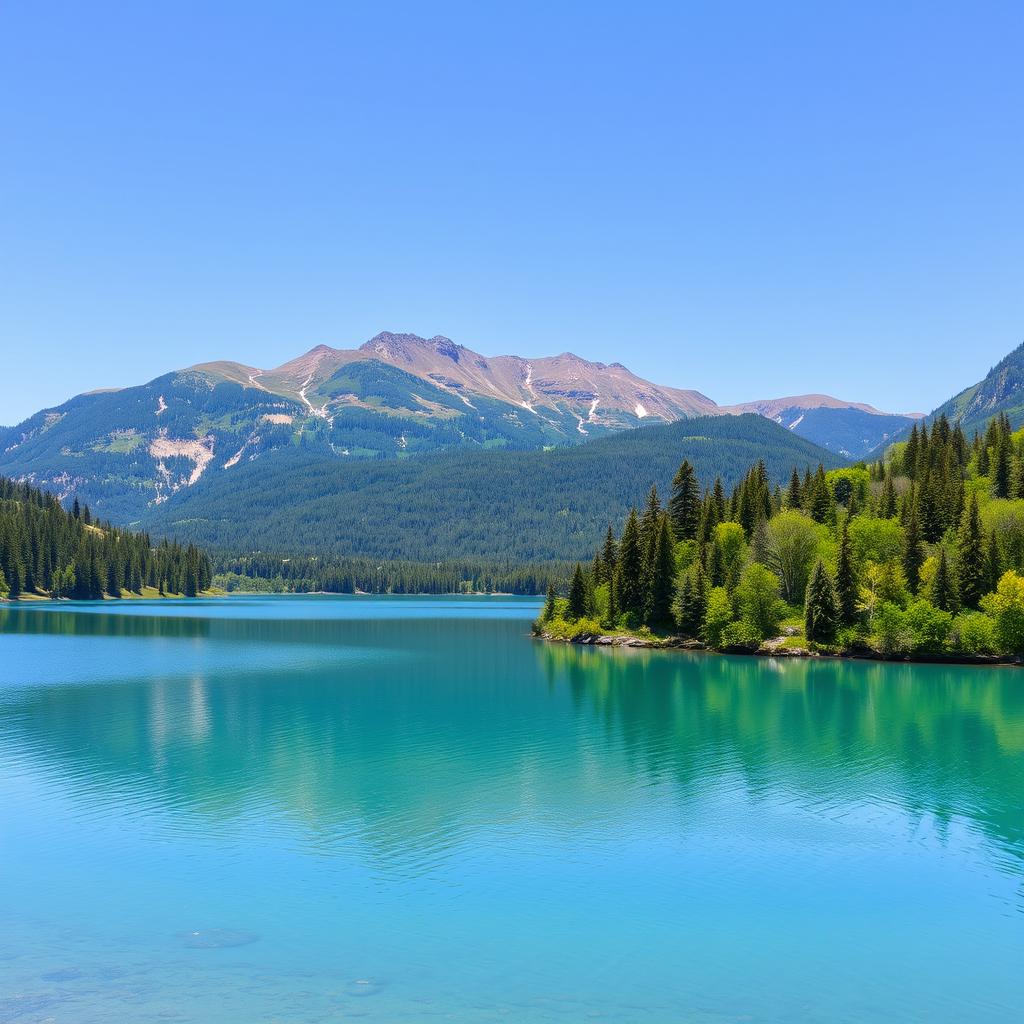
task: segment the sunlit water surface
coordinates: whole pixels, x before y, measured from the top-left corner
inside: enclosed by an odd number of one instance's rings
[[[0,611],[0,1022],[335,1021],[357,1016],[383,1021],[957,1022],[1021,1020],[1024,1006],[1024,671],[824,662],[812,664],[544,645],[527,636],[536,603],[513,599],[383,599],[318,597],[19,607]]]

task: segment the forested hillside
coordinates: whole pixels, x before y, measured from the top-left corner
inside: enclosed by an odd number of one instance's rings
[[[146,534],[129,532],[92,519],[89,509],[75,502],[71,511],[65,510],[54,495],[0,477],[0,596],[14,599],[31,594],[80,599],[119,598],[123,592],[134,593],[195,595],[210,587],[211,565],[208,556],[193,545],[184,546],[164,540],[154,548]]]
[[[224,555],[217,561],[214,585],[229,592],[301,593],[318,592],[349,594],[356,592],[406,594],[505,593],[531,595],[543,594],[549,585],[561,586],[568,581],[572,571],[572,563],[546,561],[537,564],[479,560],[449,560],[437,562],[313,556],[287,556],[265,552],[256,554],[237,556]]]
[[[877,463],[811,474],[794,470],[784,493],[773,487],[763,462],[754,465],[730,497],[720,488],[702,494],[691,464],[684,461],[675,476],[667,505],[651,490],[641,513],[632,508],[617,538],[611,528],[586,569],[578,564],[564,600],[551,591],[537,629],[555,637],[571,638],[603,632],[647,630],[698,639],[712,647],[782,653],[795,648],[894,655],[1024,655],[1024,430],[1014,433],[1004,413],[969,441],[960,428],[941,416],[930,429],[913,427],[909,441],[896,445]]]
[[[751,462],[762,457],[772,481],[787,480],[792,467],[839,466],[844,461],[760,416],[733,417],[706,417],[637,429],[569,448],[524,452],[450,452],[407,461],[354,464],[319,458],[310,453],[271,453],[230,473],[212,474],[170,504],[150,510],[141,523],[158,534],[172,534],[235,553],[262,551],[436,562],[457,559],[483,559],[512,565],[582,557],[603,533],[610,519],[621,515],[635,496],[653,484],[666,488],[683,457],[695,466],[698,478],[710,485],[719,475],[727,488],[737,482]]]

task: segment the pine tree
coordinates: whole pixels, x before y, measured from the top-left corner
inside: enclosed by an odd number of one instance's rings
[[[724,586],[726,582],[726,572],[721,545],[715,540],[709,546],[710,551],[708,559],[707,573],[711,586],[717,587]]]
[[[912,429],[903,453],[904,472],[912,481],[916,475],[917,461],[919,446],[919,434],[916,422],[912,427]]]
[[[602,550],[601,559],[602,559],[605,578],[609,583],[614,579],[617,560],[617,545],[612,527],[609,523]]]
[[[717,508],[712,493],[706,490],[701,505],[701,507],[697,538],[698,544],[702,546],[708,544],[719,521]]]
[[[811,492],[809,498],[805,493],[805,499],[809,504],[809,510],[811,517],[820,523],[829,523],[835,521],[835,504],[833,496],[827,482],[823,467],[820,463],[813,481]]]
[[[662,510],[656,487],[652,486],[648,494],[646,506],[640,518],[640,546],[642,558],[642,578],[646,578],[649,572],[656,542],[660,518]]]
[[[987,576],[983,536],[978,505],[977,496],[973,494],[964,512],[958,536],[958,587],[961,601],[966,608],[978,608],[982,596],[988,591]]]
[[[667,505],[675,537],[679,540],[691,540],[696,538],[700,520],[700,492],[694,469],[688,460],[684,460],[672,480],[672,495]]]
[[[726,505],[723,485],[720,477],[716,477],[712,493],[712,499],[715,507],[716,519],[716,525],[726,520]]]
[[[689,571],[682,574],[678,585],[675,604],[677,626],[681,632],[688,633],[693,597],[693,576]]]
[[[881,496],[879,508],[879,516],[882,518],[891,519],[895,517],[897,513],[897,506],[895,490],[891,474],[885,480]]]
[[[1009,498],[1011,490],[1011,469],[1009,437],[1000,432],[994,449],[992,467],[992,478],[994,493],[997,498]]]
[[[945,547],[940,547],[939,552],[939,557],[932,589],[932,603],[942,611],[955,612],[957,603],[953,580],[949,567]]]
[[[923,474],[924,470],[930,466],[930,461],[929,440],[927,423],[925,420],[921,425],[916,461],[912,478],[916,482]]]
[[[625,524],[620,541],[615,581],[619,606],[622,614],[635,616],[639,621],[643,611],[643,597],[642,582],[643,560],[640,543],[639,519],[635,507],[630,512]]]
[[[674,547],[675,543],[669,516],[663,512],[660,518],[654,552],[650,567],[646,590],[645,618],[648,625],[655,628],[663,628],[671,624],[675,570]]]
[[[81,513],[81,509],[77,495],[74,499],[72,509],[72,514],[73,518],[77,520],[80,519]]]
[[[792,509],[801,509],[803,501],[803,494],[799,475],[796,467],[794,465],[792,472],[789,486],[786,498],[786,506]]]
[[[918,502],[917,509],[922,537],[927,542],[934,543],[938,541],[944,531],[938,491],[938,484],[937,477],[925,468],[923,480],[918,490]]]
[[[977,461],[977,471],[979,475],[988,476],[990,468],[989,452],[988,447],[985,441],[978,432],[975,432],[973,443],[973,447]]]
[[[808,642],[818,644],[829,644],[835,640],[839,625],[840,614],[837,595],[832,580],[820,559],[815,566],[808,584],[805,601],[805,634]]]
[[[581,565],[577,562],[572,578],[569,591],[568,612],[568,618],[573,621],[585,617],[587,612],[588,600],[586,580]]]
[[[549,580],[547,590],[545,602],[540,618],[541,622],[546,623],[552,619],[555,613],[556,603],[556,593],[553,581]]]
[[[847,519],[843,524],[840,539],[836,575],[836,593],[838,604],[840,622],[844,625],[851,625],[856,621],[859,592],[858,582],[852,559],[852,551],[849,536]]]
[[[106,592],[113,598],[121,598],[121,583],[116,562],[112,559],[107,562],[107,573]]]
[[[905,527],[902,560],[902,566],[911,592],[916,593],[920,579],[920,570],[924,560],[924,553],[921,541],[921,532],[917,506],[916,502],[909,507],[907,523]]]
[[[986,548],[986,561],[987,589],[989,593],[995,591],[1002,574],[1002,557],[996,534],[994,530],[989,535]]]
[[[680,630],[685,634],[695,637],[699,635],[704,621],[707,605],[708,580],[702,564],[699,560],[695,560],[694,564],[684,576],[680,588],[678,607],[678,621]]]

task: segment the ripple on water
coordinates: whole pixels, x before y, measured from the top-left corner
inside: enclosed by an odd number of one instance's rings
[[[203,929],[186,932],[181,937],[186,948],[195,949],[216,949],[240,947],[254,943],[261,937],[255,933],[243,930],[221,929]]]

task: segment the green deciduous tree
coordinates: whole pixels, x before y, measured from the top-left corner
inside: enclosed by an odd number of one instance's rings
[[[746,567],[736,588],[735,595],[736,604],[741,620],[748,625],[760,640],[776,635],[786,607],[780,596],[780,585],[778,579],[765,565],[755,562]]]
[[[734,588],[746,562],[748,550],[744,531],[741,525],[735,522],[721,522],[714,530],[713,555],[717,562],[718,574],[715,579],[716,584],[724,585],[730,590]]]
[[[796,603],[803,597],[812,567],[817,556],[819,545],[819,531],[815,523],[806,515],[796,510],[786,509],[773,518],[768,525],[764,556],[766,565],[780,577],[783,598],[790,603]]]
[[[994,593],[986,595],[982,601],[982,608],[993,619],[995,639],[1001,654],[1024,654],[1024,577],[1012,570],[1007,570],[1002,576]]]
[[[708,591],[704,621],[702,627],[702,638],[710,647],[719,647],[722,643],[723,632],[734,619],[734,613],[731,599],[725,587],[713,587]]]

